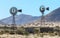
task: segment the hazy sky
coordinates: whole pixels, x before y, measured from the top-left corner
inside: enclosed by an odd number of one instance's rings
[[[45,15],[49,13],[53,10],[59,7],[60,7],[60,0],[0,0],[0,19],[1,19],[11,16],[11,15],[9,11],[10,8],[13,7],[17,7],[18,9],[22,9],[22,13],[17,13],[20,14],[26,14],[34,16],[41,16],[41,14],[39,10],[39,7],[42,5],[46,6],[44,7],[49,7],[50,9],[48,12],[46,9],[45,14]]]

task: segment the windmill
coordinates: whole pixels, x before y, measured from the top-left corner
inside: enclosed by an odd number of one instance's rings
[[[19,9],[19,10],[15,7],[11,7],[10,10],[10,14],[11,14],[13,19],[12,20],[12,26],[14,30],[16,27],[15,18],[15,14],[16,16],[17,12],[22,12],[22,9]]]
[[[39,9],[42,14],[41,19],[41,25],[44,24],[45,24],[45,22],[44,17],[45,19],[44,14],[45,10],[48,10],[49,12],[49,7],[45,8],[46,7],[42,5],[42,7],[41,5]]]

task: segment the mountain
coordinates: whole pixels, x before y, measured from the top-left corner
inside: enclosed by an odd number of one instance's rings
[[[16,14],[15,19],[16,24],[24,24],[32,22],[40,18],[39,16],[34,16],[22,14],[18,15],[17,16]],[[0,20],[6,24],[12,24],[12,16],[9,17],[4,19]]]
[[[22,14],[18,15],[16,15],[15,18],[16,24],[24,24],[31,23],[35,21],[37,22],[34,23],[39,22],[40,22],[40,16],[34,16]],[[51,22],[60,22],[60,7],[56,9],[51,12],[45,16],[45,20]],[[6,24],[12,24],[12,16],[9,17],[4,19],[0,20]],[[36,20],[37,20],[38,21],[36,21]]]
[[[0,21],[0,24],[6,24],[4,22]]]
[[[46,20],[52,22],[60,22],[60,7],[54,10],[50,13],[45,16]]]

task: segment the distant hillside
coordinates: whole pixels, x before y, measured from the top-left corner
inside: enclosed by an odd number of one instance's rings
[[[4,22],[0,21],[0,24],[6,24]]]
[[[32,22],[35,20],[39,19],[40,17],[27,15],[23,14],[19,15],[16,15],[15,18],[16,24],[24,24]],[[9,17],[1,20],[1,21],[7,24],[12,24],[12,16]]]
[[[27,24],[27,23],[32,23],[33,21],[35,24],[36,22],[40,22],[40,16],[31,16],[31,15],[25,15],[25,14],[16,15],[15,18],[17,18],[15,20],[16,21],[16,24]],[[50,22],[60,22],[60,8],[58,8],[52,11],[53,11],[45,16],[45,19],[46,21],[50,21]],[[4,22],[5,24],[12,24],[12,16],[9,17],[1,20],[2,22]],[[34,21],[35,21],[35,22]]]
[[[47,21],[56,22],[60,22],[60,7],[54,10],[50,13],[45,16],[47,17],[45,17]]]

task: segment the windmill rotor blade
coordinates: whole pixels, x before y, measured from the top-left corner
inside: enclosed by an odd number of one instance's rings
[[[15,7],[11,7],[10,10],[9,10],[12,15],[16,15],[17,13],[17,8]]]
[[[41,7],[39,8],[41,13],[44,13],[45,9],[46,8],[42,5],[43,6],[39,6]]]

